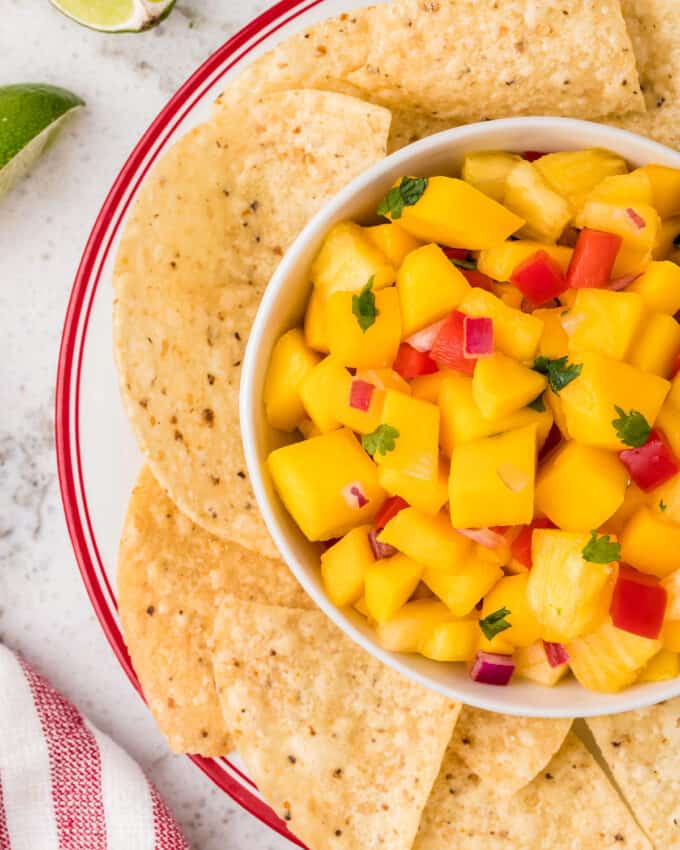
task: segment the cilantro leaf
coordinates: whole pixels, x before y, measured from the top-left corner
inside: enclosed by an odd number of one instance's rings
[[[487,639],[492,640],[498,634],[507,629],[511,628],[511,624],[505,618],[512,613],[508,608],[504,607],[479,620],[479,624],[480,628]]]
[[[400,434],[398,430],[387,424],[380,424],[376,430],[368,434],[362,436],[362,445],[366,452],[372,456],[377,453],[383,455],[395,450],[396,446],[396,441]]]
[[[632,408],[628,414],[618,405],[614,407],[619,417],[611,421],[620,440],[625,444],[634,448],[638,448],[644,445],[648,441],[651,432],[651,428],[647,420],[643,414],[633,409]]]
[[[547,376],[550,387],[556,394],[578,377],[581,373],[582,369],[582,364],[569,364],[567,356],[555,359],[551,359],[544,356],[539,356],[535,361],[532,368],[536,371]]]
[[[668,506],[664,501],[662,498],[659,502],[658,506],[660,511],[662,512],[666,512],[668,507]]]
[[[451,263],[456,266],[468,270],[477,270],[477,262],[474,260],[463,259],[454,257],[449,258]]]
[[[352,295],[352,311],[356,318],[361,329],[364,333],[374,324],[379,313],[375,305],[375,296],[372,290],[374,280],[374,276],[373,275],[362,289],[359,295]]]
[[[610,535],[603,535],[599,537],[594,529],[591,533],[591,538],[581,552],[584,560],[592,563],[605,564],[620,560],[621,556],[621,547],[619,543],[610,541]]]
[[[423,196],[428,184],[428,178],[418,178],[404,177],[397,186],[393,187],[388,193],[385,198],[379,205],[377,209],[377,214],[385,217],[390,216],[394,220],[401,218],[404,206],[410,206],[416,204],[418,200]]]
[[[546,408],[544,400],[542,394],[535,399],[526,406],[538,412],[545,412]]]

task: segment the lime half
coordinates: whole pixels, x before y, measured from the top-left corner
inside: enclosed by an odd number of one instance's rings
[[[26,174],[52,140],[63,123],[72,112],[83,105],[83,101],[69,91],[50,85],[28,83],[0,87],[0,196],[7,192],[14,183]]]
[[[52,4],[59,10],[80,24],[99,31],[108,32],[138,32],[154,26],[169,14],[176,0],[51,0]]]

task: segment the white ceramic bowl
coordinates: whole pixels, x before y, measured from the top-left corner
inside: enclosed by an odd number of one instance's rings
[[[392,653],[381,648],[363,618],[351,609],[339,609],[327,599],[320,577],[318,548],[307,542],[277,496],[264,462],[270,450],[281,443],[281,435],[274,432],[266,422],[262,398],[263,384],[273,345],[286,330],[300,323],[310,290],[309,267],[328,229],[338,221],[350,219],[366,223],[375,221],[375,208],[395,180],[402,175],[458,174],[465,153],[479,150],[546,151],[601,147],[617,152],[633,166],[654,162],[680,168],[680,154],[645,138],[607,126],[570,119],[531,117],[491,121],[460,127],[424,139],[393,154],[356,178],[312,219],[289,249],[271,280],[253,326],[244,361],[241,386],[241,422],[247,464],[259,507],[271,534],[287,564],[313,600],[353,640],[388,665],[429,688],[473,706],[509,714],[552,717],[572,717],[614,713],[648,705],[680,694],[680,678],[660,683],[638,685],[614,696],[587,691],[571,679],[551,689],[518,679],[507,687],[495,687],[472,682],[464,665],[433,662],[416,655]]]

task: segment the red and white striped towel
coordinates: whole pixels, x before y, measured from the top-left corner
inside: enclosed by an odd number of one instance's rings
[[[135,762],[109,738],[94,727],[64,698],[22,660],[0,644],[0,850],[189,850],[189,846],[156,790]]]

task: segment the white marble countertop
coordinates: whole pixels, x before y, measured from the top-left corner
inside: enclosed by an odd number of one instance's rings
[[[268,4],[267,0],[180,0],[169,20],[145,34],[105,36],[77,26],[54,11],[47,0],[3,0],[0,33],[0,85],[19,82],[52,82],[82,95],[87,104],[28,178],[0,202],[0,641],[19,651],[87,714],[140,762],[166,799],[195,850],[239,848],[282,848],[289,845],[227,799],[187,758],[170,754],[146,709],[125,678],[97,622],[78,573],[65,526],[58,489],[53,436],[54,386],[61,329],[73,276],[91,224],[118,169],[140,135],[171,94],[210,52]]]

